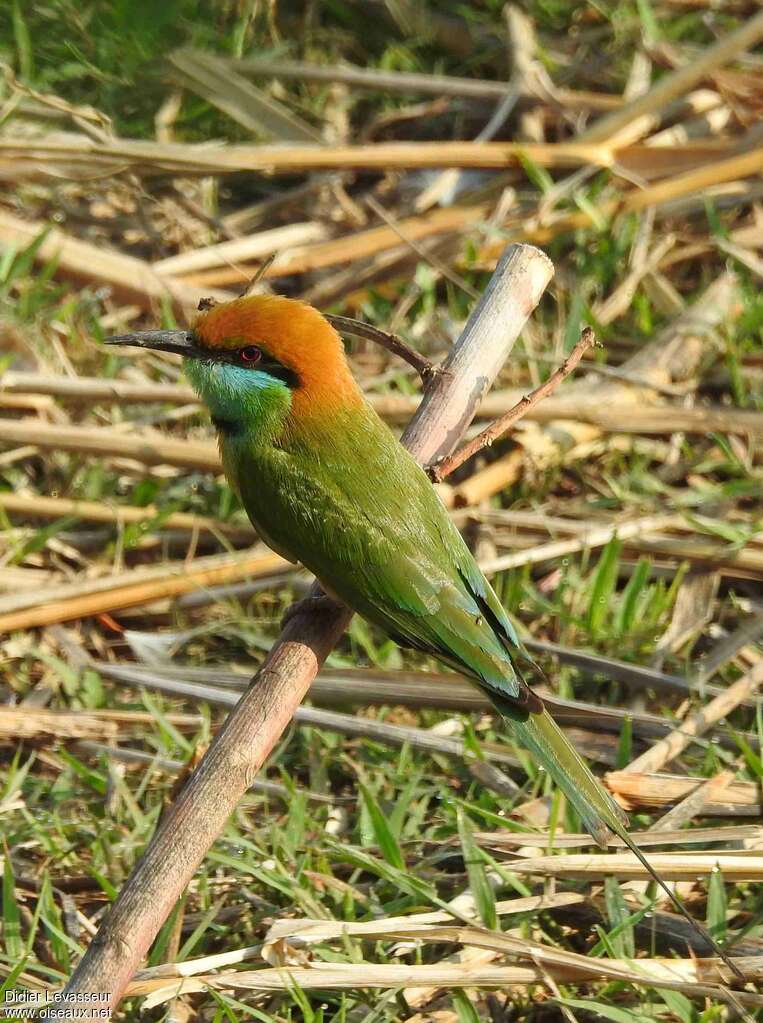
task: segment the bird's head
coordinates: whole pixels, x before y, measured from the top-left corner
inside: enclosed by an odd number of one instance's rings
[[[300,419],[327,416],[335,409],[360,400],[360,394],[349,369],[341,340],[335,330],[317,310],[302,302],[278,296],[249,296],[214,306],[201,313],[191,330],[164,330],[135,333],[109,338],[106,343],[179,353],[184,357],[186,374],[215,418],[223,422],[240,421],[242,416]]]

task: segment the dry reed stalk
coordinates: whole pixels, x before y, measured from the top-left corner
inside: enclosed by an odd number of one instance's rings
[[[107,286],[114,295],[124,302],[132,302],[145,309],[159,310],[163,302],[170,301],[179,312],[190,315],[201,299],[209,294],[177,281],[165,279],[152,270],[150,265],[137,258],[97,246],[66,234],[62,230],[43,223],[23,220],[4,210],[0,210],[0,239],[4,244],[24,248],[31,245],[42,233],[47,235],[34,256],[37,262],[57,261],[57,273],[81,281]],[[214,297],[223,300],[231,298],[229,294],[218,292]]]
[[[126,726],[149,725],[156,722],[156,716],[149,712],[130,710],[101,709],[86,712],[95,719]],[[168,722],[182,729],[198,730],[203,724],[202,715],[173,712],[169,711],[163,715]]]
[[[463,739],[438,735],[429,730],[413,726],[393,724],[357,715],[301,706],[296,709],[292,720],[296,723],[319,728],[349,737],[370,739],[394,747],[409,746],[413,749],[455,757],[462,761],[470,757]],[[94,666],[105,676],[130,684],[154,688],[160,691],[229,708],[236,706],[241,689],[222,688],[186,681],[179,677],[130,666],[115,666],[96,662]],[[483,743],[483,752],[487,761],[515,766],[518,761],[507,747],[496,743]]]
[[[641,774],[658,772],[689,746],[693,739],[701,735],[739,706],[742,702],[755,694],[763,682],[763,660],[697,712],[693,714],[668,736],[658,742],[650,749],[629,763],[620,773],[636,773]]]
[[[659,830],[653,827],[646,831],[631,832],[630,836],[640,849],[661,845],[703,845],[709,843],[724,842],[737,843],[747,840],[753,841],[761,837],[761,829],[754,825],[733,825],[689,829]],[[536,847],[546,850],[593,846],[592,838],[587,833],[571,834],[562,833],[500,832],[474,832],[474,839],[487,849],[515,849]],[[616,848],[624,848],[624,842],[614,837],[609,845]]]
[[[679,560],[686,560],[712,567],[721,574],[732,575],[739,573],[741,577],[759,578],[763,572],[763,550],[751,544],[741,549],[711,538],[685,538],[661,536],[643,536],[627,540],[624,546],[640,553],[655,554]]]
[[[119,457],[132,459],[147,466],[164,464],[204,471],[220,472],[222,467],[216,445],[212,442],[199,442],[187,440],[174,440],[157,434],[132,436],[114,430],[104,429],[94,430],[89,426],[67,426],[46,424],[33,420],[14,421],[3,419],[0,423],[0,445],[23,444],[46,450],[79,452],[104,457]]]
[[[617,797],[622,806],[627,810],[644,809],[659,809],[679,802],[704,785],[705,779],[693,777],[663,774],[650,774],[625,771],[614,771],[607,774],[606,781],[609,788]],[[763,810],[763,804],[759,787],[754,782],[734,781],[724,789],[723,798],[730,808],[748,808],[758,817]]]
[[[521,448],[517,448],[496,459],[474,472],[464,480],[454,485],[445,494],[441,496],[446,506],[457,509],[471,507],[477,507],[521,478],[526,464],[526,452]]]
[[[584,328],[580,339],[564,362],[552,373],[546,381],[527,395],[522,397],[519,402],[458,450],[431,467],[429,471],[431,478],[436,482],[441,482],[466,461],[507,433],[516,422],[553,393],[566,377],[570,375],[581,361],[586,351],[595,345],[595,336],[591,328]]]
[[[750,153],[721,158],[726,154],[715,150],[687,155],[687,147],[682,147],[688,167],[677,166],[673,151],[649,149],[642,154],[619,152],[617,157],[631,173],[642,173],[646,166],[654,169],[657,159],[655,152],[670,159],[670,165],[663,169],[664,173],[672,171],[674,175],[645,188],[632,190],[621,197],[605,201],[598,208],[599,216],[604,217],[666,204],[685,195],[693,195],[710,186],[757,174],[763,165],[763,150],[757,149]],[[278,257],[266,272],[265,277],[278,277],[324,269],[393,250],[399,243],[399,233],[390,227],[376,227],[328,241],[316,243]],[[410,240],[418,240],[442,233],[466,228],[485,219],[491,211],[487,205],[436,210],[424,215],[402,219],[398,226]],[[532,218],[507,224],[506,228],[516,234],[516,240],[544,244],[561,233],[592,224],[591,214],[583,211],[560,218],[555,224],[533,226]],[[255,267],[222,268],[182,277],[184,284],[205,287],[233,285],[248,279]],[[489,259],[491,251],[498,251],[487,246],[480,251],[480,259]]]
[[[156,261],[150,266],[154,272],[166,277],[178,277],[220,266],[228,267],[247,260],[261,260],[273,254],[289,250],[295,247],[323,241],[328,237],[328,230],[321,223],[312,222],[296,223],[259,232],[255,234],[200,248]]]
[[[263,950],[264,956],[273,951],[272,959],[281,959],[280,965],[289,966],[274,947],[278,942],[287,955],[316,943],[340,939],[345,935],[371,941],[399,940],[444,941],[496,952],[521,961],[528,961],[554,969],[578,970],[585,974],[592,968],[592,960],[585,955],[540,943],[499,930],[489,930],[471,922],[461,926],[451,921],[439,923],[426,921],[422,918],[434,914],[415,914],[406,922],[405,918],[385,918],[369,921],[345,923],[342,930],[342,922],[305,919],[280,920],[273,924],[267,934]],[[622,977],[623,966],[630,971],[633,967],[613,959],[595,961],[600,977],[614,979]],[[717,978],[726,976],[725,966],[717,959],[705,961],[716,971]],[[763,964],[759,960],[754,967],[748,959],[748,976],[751,965],[753,973],[763,973]],[[573,859],[562,855],[561,859]]]
[[[167,56],[169,75],[184,87],[194,92],[235,120],[250,132],[283,142],[290,142],[320,144],[323,140],[319,131],[296,114],[292,108],[276,100],[272,95],[257,88],[237,73],[228,61],[212,53],[201,50],[178,49]]]
[[[551,542],[507,555],[501,555],[481,565],[484,572],[491,574],[528,564],[533,564],[561,557],[584,550],[604,546],[616,537],[623,541],[674,525],[681,517],[674,514],[658,514],[601,526],[593,526],[573,538]]]
[[[711,431],[743,434],[756,438],[763,437],[763,413],[752,410],[711,406],[684,408],[669,404],[640,407],[634,403],[639,397],[638,391],[628,390],[624,383],[602,388],[605,400],[600,406],[585,396],[591,387],[574,382],[563,395],[551,395],[543,403],[530,408],[524,416],[527,421],[543,423],[564,420],[587,423],[600,429],[576,438],[577,444],[600,436],[601,432],[667,434],[678,431],[701,434]],[[2,377],[2,386],[14,394],[43,394],[56,396],[63,400],[123,403],[166,402],[184,404],[199,400],[192,389],[181,385],[140,383],[85,377],[72,378],[31,373],[9,372]],[[416,396],[372,394],[365,397],[383,419],[392,422],[405,421],[416,409],[419,400]],[[475,415],[479,419],[493,419],[504,414],[523,398],[523,390],[505,389],[488,394]],[[213,444],[185,441],[181,445],[193,453],[200,444],[201,456],[192,455],[188,468],[201,468],[212,465]],[[22,422],[2,420],[0,443],[6,424],[10,424],[9,439],[12,443],[34,443],[22,429]],[[29,429],[39,429],[39,446],[48,448],[54,435],[53,428],[32,420]],[[112,434],[119,437],[116,450],[104,453],[130,457],[124,435]],[[630,394],[627,418],[623,417],[618,402]],[[71,444],[79,445],[77,427],[68,427]],[[734,311],[725,300],[721,312],[726,317],[734,316]],[[669,331],[662,334],[659,348],[663,349],[669,338]],[[627,377],[629,363],[624,363],[621,375]],[[663,385],[656,378],[653,384],[657,390]],[[89,450],[77,445],[70,450]],[[176,443],[162,439],[162,444]]]
[[[719,868],[727,882],[763,882],[763,855],[744,850],[725,852],[714,851],[691,853],[683,850],[675,853],[651,853],[649,859],[654,870],[666,881],[695,881],[699,878],[708,877]],[[613,854],[587,853],[583,854],[565,854],[511,859],[511,870],[522,875],[539,875],[548,877],[577,879],[615,877],[621,880],[650,880],[650,875],[632,853],[619,853]]]
[[[728,409],[715,406],[700,406],[690,409],[671,405],[639,406],[634,403],[638,400],[644,401],[645,394],[634,389],[626,416],[606,392],[602,405],[597,406],[592,401],[570,395],[555,396],[530,410],[527,418],[533,422],[547,423],[559,420],[572,420],[598,426],[602,432],[629,434],[668,434],[678,432],[705,434],[709,431],[746,435],[757,440],[763,437],[763,413],[745,409]],[[496,394],[495,401],[508,404],[511,395]],[[384,405],[380,400],[377,404]]]
[[[662,205],[687,194],[700,194],[709,187],[725,182],[757,175],[763,170],[763,148],[758,148],[749,152],[714,161],[708,166],[700,167],[660,182],[641,191],[629,193],[622,202],[622,209],[631,212],[639,211],[652,206]]]
[[[706,78],[710,72],[718,69],[763,39],[763,11],[740,24],[737,29],[721,37],[714,45],[709,47],[698,57],[677,70],[663,76],[652,89],[597,121],[588,129],[578,136],[578,141],[597,143],[619,139],[625,134],[629,140],[649,130],[653,123],[649,116],[661,112],[668,103],[687,93]]]
[[[38,739],[44,737],[59,739],[99,739],[112,740],[116,738],[117,728],[114,722],[88,713],[55,711],[23,705],[12,707],[0,707],[0,740],[11,740],[17,742],[27,739]]]
[[[373,227],[337,238],[302,246],[280,253],[262,274],[265,279],[306,273],[371,257],[396,248],[400,243],[399,231],[403,231],[409,240],[418,241],[441,234],[458,231],[486,218],[491,211],[488,205],[436,209],[426,214],[401,219],[398,224],[399,232],[387,225]],[[239,268],[229,267],[185,274],[182,279],[184,283],[199,286],[212,286],[237,284],[251,276],[255,268],[243,266]]]
[[[680,802],[674,806],[651,826],[649,830],[663,837],[669,832],[675,833],[674,829],[682,827],[687,824],[704,809],[707,805],[720,802],[722,796],[734,780],[735,771],[729,770],[723,770],[712,777],[704,780]],[[683,831],[678,834],[692,834],[697,828],[689,832]]]
[[[620,214],[671,204],[671,210],[675,209],[676,201],[689,196],[694,204],[700,188],[706,195],[712,195],[712,190],[752,175],[757,174],[763,161],[760,148],[743,156],[735,155],[727,159],[719,159],[719,152],[707,153],[699,165],[643,188],[632,189],[620,197],[604,200],[597,204],[596,212],[582,211],[558,216],[553,222],[546,224],[526,215],[504,224],[504,231],[513,239],[540,245],[548,244],[559,236],[568,232],[593,226],[603,218],[608,219]],[[479,265],[489,269],[501,248],[499,243],[487,242],[480,247],[478,254]],[[665,151],[660,148],[647,148],[642,157],[654,166],[655,154],[664,155]],[[631,171],[636,173],[643,169],[641,162],[631,158]],[[754,198],[751,192],[748,202]]]
[[[338,65],[320,65],[299,61],[247,58],[226,61],[242,75],[254,77],[271,77],[279,79],[336,83],[377,91],[396,92],[500,101],[506,96],[506,85],[502,82],[450,76],[363,68],[342,63]],[[624,104],[620,96],[591,91],[554,88],[554,100],[566,107],[607,111],[618,108]]]
[[[87,582],[79,581],[52,587],[46,590],[0,597],[0,632],[32,628],[140,605],[153,601],[181,595],[200,588],[252,577],[263,578],[281,572],[291,564],[275,554],[260,551],[208,556],[189,563],[163,565],[156,569],[133,570]]]
[[[387,142],[362,145],[229,145],[162,143],[129,139],[94,140],[83,136],[47,136],[33,139],[5,136],[0,141],[0,165],[17,178],[23,178],[35,165],[42,174],[64,165],[73,178],[75,168],[132,171],[137,174],[220,175],[245,172],[290,173],[325,170],[374,170],[381,171],[451,167],[502,168],[518,166],[523,158],[548,168],[572,168],[592,165],[609,168],[613,162],[612,148],[605,145],[559,143],[549,144],[498,142],[477,143],[454,141],[422,142]]]
[[[226,721],[172,807],[164,815],[157,830],[65,989],[64,996],[72,1000],[83,991],[108,993],[111,1013],[119,1002],[130,979],[163,922],[242,795],[292,717],[322,663],[343,632],[351,616],[345,608],[323,614],[304,610],[294,615],[250,687]],[[482,298],[474,310],[444,369],[429,385],[417,415],[404,435],[404,444],[424,464],[449,452],[468,426],[477,404],[496,376],[554,271],[544,254],[524,247],[510,246]],[[74,1019],[67,1008],[63,1018]]]
[[[194,531],[205,530],[232,540],[243,542],[251,541],[255,535],[253,528],[246,523],[233,525],[204,516],[182,512],[175,512],[165,515],[153,505],[137,507],[126,505],[115,505],[111,507],[105,503],[46,496],[35,494],[0,492],[0,507],[7,513],[16,513],[31,518],[53,519],[70,517],[80,520],[117,525],[150,523],[160,519],[161,528]]]
[[[308,966],[280,966],[275,968],[202,975],[168,983],[164,978],[133,982],[126,990],[127,997],[147,996],[143,1004],[149,1009],[181,994],[204,993],[210,989],[225,991],[290,991],[297,985],[303,990],[348,990],[368,988],[433,987],[438,989],[527,987],[534,984],[547,986],[549,977],[560,983],[572,984],[609,978],[617,981],[679,991],[691,996],[732,1005],[763,1006],[763,995],[746,992],[731,992],[723,986],[728,983],[728,974],[717,966],[717,960],[640,959],[635,967],[627,960],[588,960],[586,965],[504,966],[470,962],[415,966],[405,964],[345,963],[313,963]],[[745,976],[755,983],[760,977],[759,957],[735,958]]]
[[[672,406],[644,407],[644,402],[656,399],[656,393],[648,389],[650,384],[657,386],[688,377],[699,363],[707,337],[718,324],[735,315],[737,308],[736,282],[733,275],[725,274],[713,283],[702,296],[655,339],[623,364],[622,373],[644,380],[644,386],[637,387],[625,382],[607,381],[603,384],[586,380],[573,382],[563,396],[553,396],[529,409],[528,418],[553,425],[535,435],[525,425],[530,451],[544,464],[556,464],[573,455],[561,438],[574,434],[574,441],[590,443],[606,428],[639,432],[659,421],[668,433],[687,428],[688,420],[693,420],[696,430],[703,433],[710,429],[716,410],[698,409],[686,410]],[[471,488],[468,481],[456,487],[450,496],[454,503],[466,503],[478,496],[483,499],[502,486],[507,486],[518,478],[522,453],[512,451],[495,470],[488,466]],[[742,412],[746,427],[754,433],[763,428],[763,414],[755,413],[756,423],[746,418]],[[599,429],[582,434],[569,421],[580,419]],[[491,397],[510,404],[509,391]]]
[[[107,378],[78,376],[74,377],[8,370],[0,376],[0,393],[19,395],[24,394],[48,395],[71,401],[127,403],[165,403],[188,404],[198,401],[198,396],[191,387],[177,384],[127,381]]]

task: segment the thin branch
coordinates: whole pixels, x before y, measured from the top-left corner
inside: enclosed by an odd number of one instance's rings
[[[246,297],[250,295],[264,277],[269,269],[277,258],[278,253],[273,252],[263,261],[255,271],[246,285],[241,292],[239,297]]]
[[[441,370],[423,355],[411,347],[398,336],[356,319],[340,315],[326,314],[325,317],[338,332],[371,341],[404,360],[416,370],[425,386]]]
[[[46,1011],[41,1018],[95,1023],[106,1008],[112,1013],[162,925],[181,894],[187,889],[196,869],[290,721],[320,667],[345,630],[351,618],[350,610],[337,607],[336,611],[299,611],[289,622],[247,690],[214,739],[204,757],[158,825],[154,834],[52,1011]],[[553,265],[540,251],[524,244],[508,246],[487,288],[445,364],[445,371],[430,379],[419,409],[403,435],[403,443],[420,464],[427,464],[450,452],[474,417],[477,406],[498,373],[553,274]],[[94,1002],[94,993],[105,993],[107,1001]]]
[[[474,299],[479,298],[479,293],[467,282],[436,257],[407,233],[402,225],[377,202],[371,195],[366,198],[366,203],[381,220],[398,235],[401,241],[410,247],[420,258],[428,263],[446,279],[462,290],[470,297]]]
[[[505,433],[532,408],[555,391],[562,381],[574,371],[585,353],[596,344],[594,332],[590,327],[585,327],[579,340],[567,358],[544,383],[523,398],[507,412],[487,427],[469,442],[452,454],[428,467],[427,471],[433,482],[441,482],[456,469],[482,449],[491,445]]]

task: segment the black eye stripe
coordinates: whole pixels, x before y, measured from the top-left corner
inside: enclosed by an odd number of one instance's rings
[[[197,346],[192,356],[210,365],[223,362],[249,369],[261,371],[295,389],[299,387],[301,382],[297,373],[282,364],[257,345],[246,345],[239,342],[239,347],[233,348],[209,348],[197,339]]]

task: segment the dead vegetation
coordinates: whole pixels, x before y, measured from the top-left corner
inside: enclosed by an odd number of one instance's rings
[[[641,845],[738,963],[749,983],[739,985],[650,888],[630,854],[590,854],[576,820],[463,680],[406,653],[356,618],[313,685],[289,732],[196,873],[128,989],[123,1018],[205,1019],[416,1020],[660,1019],[702,1023],[761,1009],[761,681],[763,518],[761,514],[763,197],[761,12],[740,2],[721,12],[699,0],[653,0],[603,15],[599,6],[560,5],[558,13],[477,4],[470,21],[453,5],[390,5],[318,5],[304,22],[280,10],[227,13],[228,50],[202,18],[189,35],[124,36],[124,70],[112,26],[88,11],[67,21],[85,72],[55,75],[58,40],[43,10],[0,22],[7,46],[0,141],[0,517],[0,625],[3,659],[0,717],[0,808],[4,837],[1,979],[11,988],[57,991],[73,970],[170,799],[277,635],[282,611],[307,585],[305,574],[261,547],[223,480],[210,428],[173,357],[114,355],[99,340],[131,326],[187,323],[201,298],[236,295],[270,256],[261,284],[399,336],[420,355],[412,366],[344,323],[355,370],[375,408],[398,430],[416,411],[425,372],[450,350],[507,243],[530,242],[548,250],[557,274],[471,427],[469,439],[551,378],[590,323],[602,345],[585,351],[575,375],[437,486],[549,676],[548,702],[633,818]]]

